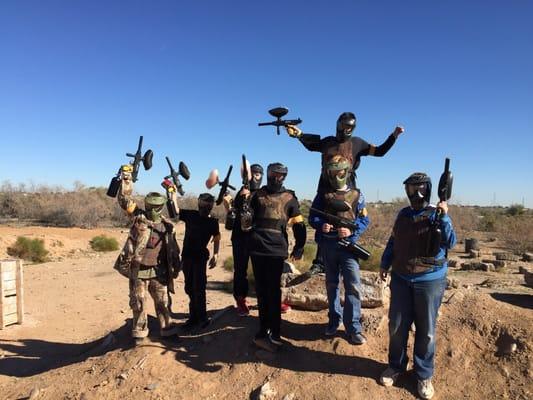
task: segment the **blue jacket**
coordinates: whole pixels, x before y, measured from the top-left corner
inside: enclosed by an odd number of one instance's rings
[[[456,243],[456,235],[449,215],[445,214],[440,217],[440,226],[442,233],[440,248],[435,258],[438,260],[446,259],[448,249],[453,248]],[[436,265],[424,272],[416,274],[395,274],[404,279],[413,282],[427,281],[439,279],[446,276],[448,264],[446,260],[442,265]],[[381,263],[381,268],[387,270],[391,267],[394,255],[393,253],[394,237],[391,235],[382,256]],[[415,217],[423,213],[426,209],[419,210],[417,211],[410,207],[405,207],[399,212],[398,216]],[[435,221],[436,215],[436,211],[429,216],[431,221]]]
[[[360,236],[367,228],[370,223],[370,220],[367,213],[364,197],[361,192],[356,209],[354,211],[356,217],[353,221],[356,225],[356,230],[351,233],[353,234],[345,239],[349,240],[352,243],[356,243]],[[336,231],[334,230],[329,233],[322,232],[322,225],[327,222],[325,218],[311,211],[310,212],[308,222],[315,230],[315,240],[318,244],[322,240],[339,240]],[[322,211],[325,209],[324,198],[323,194],[317,193],[312,203],[312,207]]]

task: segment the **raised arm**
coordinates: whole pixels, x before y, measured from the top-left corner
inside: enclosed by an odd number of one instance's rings
[[[365,156],[370,156],[381,157],[385,155],[392,147],[395,143],[399,135],[404,132],[404,128],[398,125],[395,129],[381,145],[377,146],[370,144],[365,148],[362,151],[360,155]]]

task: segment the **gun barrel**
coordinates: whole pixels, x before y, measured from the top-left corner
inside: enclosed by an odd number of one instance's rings
[[[168,164],[171,172],[174,172],[174,169],[168,156],[165,157]]]
[[[259,125],[257,126],[268,126],[276,124],[273,122],[261,122],[257,124]]]
[[[137,152],[137,153],[141,153],[142,146],[143,142],[143,136],[141,135],[139,139],[138,147]]]
[[[445,167],[444,169],[446,173],[449,171],[450,160],[451,159],[447,158],[445,160]]]

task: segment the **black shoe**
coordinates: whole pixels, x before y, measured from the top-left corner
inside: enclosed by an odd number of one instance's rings
[[[198,321],[189,318],[189,319],[185,320],[187,321],[181,325],[181,328],[185,330],[190,330],[197,326],[198,325]]]
[[[311,275],[315,275],[321,273],[325,273],[325,268],[322,264],[318,263],[315,263],[310,267],[309,272]]]
[[[200,328],[203,329],[210,325],[211,321],[211,318],[206,317],[206,318],[201,320],[199,323]]]
[[[269,338],[270,342],[278,347],[278,348],[282,346],[284,343],[280,336],[275,336],[271,334],[269,334]]]

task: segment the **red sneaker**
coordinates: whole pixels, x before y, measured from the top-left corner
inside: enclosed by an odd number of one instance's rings
[[[290,311],[291,311],[291,306],[289,304],[282,302],[281,305],[281,312],[282,314],[287,313]]]
[[[242,317],[247,316],[248,316],[250,312],[246,302],[246,298],[244,297],[240,297],[236,299],[236,303],[237,303],[236,307],[238,315]]]

